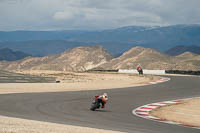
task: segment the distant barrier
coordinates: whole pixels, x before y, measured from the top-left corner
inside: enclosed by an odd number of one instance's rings
[[[119,71],[117,72],[122,73],[131,73],[138,74],[138,71],[133,69],[131,70],[123,69],[119,69]]]
[[[149,74],[160,75],[165,74],[165,70],[151,70],[143,69],[143,74]],[[131,73],[138,74],[138,71],[135,69],[129,70],[123,69],[119,69],[119,71],[117,72],[122,73]]]
[[[187,70],[189,71],[181,70],[165,70],[165,73],[170,74],[179,74],[192,75],[200,75],[200,71],[195,71]]]
[[[118,70],[88,70],[85,72],[118,72]]]
[[[178,74],[193,75],[200,75],[200,71],[193,71],[187,70],[189,71],[183,70],[151,70],[143,69],[143,74],[151,74],[156,75],[171,74]],[[124,73],[128,73],[139,74],[137,70],[135,69],[129,69],[131,70],[125,69],[120,69],[116,70],[89,70],[86,72],[115,72]]]

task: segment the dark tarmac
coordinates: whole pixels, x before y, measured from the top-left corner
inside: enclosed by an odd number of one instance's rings
[[[0,71],[0,83],[55,83],[56,81],[57,80],[53,77],[42,77],[30,75],[28,75],[16,73],[4,71]]]
[[[138,107],[146,104],[158,102],[163,101],[173,100],[185,98],[196,97],[200,97],[200,77],[169,77],[172,79],[169,81],[164,83],[153,85],[126,88],[105,90],[91,91],[69,92],[40,93],[18,94],[4,94],[0,95],[0,115],[34,120],[57,123],[74,125],[97,128],[104,129],[108,129],[133,133],[199,133],[200,130],[181,126],[162,123],[141,118],[136,116],[132,114],[132,110]],[[109,97],[109,101],[106,106],[105,110],[94,111],[90,111],[89,109],[94,96],[103,92],[107,92]]]

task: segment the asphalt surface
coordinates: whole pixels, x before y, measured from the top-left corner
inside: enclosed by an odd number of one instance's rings
[[[163,101],[194,97],[200,97],[200,77],[170,77],[171,81],[155,85],[136,87],[118,89],[106,90],[91,91],[71,92],[41,93],[23,94],[8,94],[0,95],[0,115],[29,119],[63,124],[67,124],[90,127],[104,129],[109,129],[133,133],[199,133],[200,130],[181,126],[162,123],[141,118],[133,115],[131,111],[139,106],[151,103]],[[94,96],[94,95],[107,92],[109,96],[109,101],[104,110],[97,111],[93,112],[89,110],[90,105]]]
[[[56,81],[57,80],[53,77],[44,77],[36,76],[25,74],[21,74],[12,72],[2,71],[0,69],[0,83],[55,83]]]

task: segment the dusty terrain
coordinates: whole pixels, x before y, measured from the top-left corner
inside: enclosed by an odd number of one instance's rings
[[[41,122],[37,121],[20,119],[16,118],[12,118],[8,117],[0,116],[0,133],[95,133],[106,133],[104,132],[111,133],[118,133],[115,131],[110,131],[106,130],[98,129],[83,127],[74,126],[68,125],[57,124],[53,123]]]
[[[105,73],[76,73],[56,71],[25,71],[20,73],[39,75],[44,76],[52,76],[57,77],[55,78],[61,82],[59,83],[4,83],[0,85],[0,94],[15,93],[20,93],[43,92],[47,92],[68,91],[75,91],[86,90],[99,89],[118,88],[134,86],[141,85],[150,81],[154,81],[159,79],[159,77],[151,76],[140,76],[131,74]],[[90,128],[73,126],[57,124],[41,122],[20,119],[16,118],[12,118],[0,116],[0,133],[67,133],[94,133],[92,132],[100,133],[109,132],[111,133],[115,131],[110,131]]]
[[[39,75],[44,76],[55,76],[57,80],[58,80],[62,83],[17,83],[1,84],[0,89],[0,93],[18,93],[39,92],[48,92],[67,91],[72,91],[89,90],[118,88],[136,86],[141,85],[148,82],[157,80],[160,78],[158,77],[149,75],[147,76],[140,76],[131,74],[107,73],[74,73],[70,72],[52,71],[41,71],[35,70],[37,71],[25,71],[20,73]]]
[[[182,123],[182,124],[187,125],[200,127],[200,105],[200,98],[196,98],[192,99],[186,100],[182,103],[176,104],[162,107],[153,111],[152,114],[153,115],[160,118],[164,120],[168,120],[170,121]]]

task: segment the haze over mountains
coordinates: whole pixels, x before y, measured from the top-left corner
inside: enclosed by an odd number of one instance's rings
[[[73,48],[84,45],[102,45],[112,55],[116,57],[120,55],[124,52],[135,46],[140,46],[148,48],[153,48],[163,52],[171,48],[181,45],[189,46],[193,45],[200,46],[200,25],[174,25],[172,26],[160,27],[156,26],[152,27],[138,26],[131,26],[114,29],[98,31],[80,31],[76,30],[60,31],[22,31],[4,32],[0,32],[0,48],[10,48],[14,50],[17,50],[28,53],[35,56],[44,56],[48,55],[57,54],[66,50],[66,49]]]
[[[64,52],[53,56],[37,57],[29,57],[22,60],[10,62],[0,62],[0,69],[3,70],[19,70],[17,71],[24,70],[49,70],[72,71],[84,71],[92,69],[135,69],[138,64],[141,64],[144,69],[154,69],[177,70],[200,70],[200,56],[198,55],[187,52],[175,57],[173,56],[169,56],[158,51],[154,49],[141,47],[136,47],[132,48],[121,55],[120,57],[114,58],[101,46],[85,46],[83,47],[78,47],[73,49],[67,50]]]

